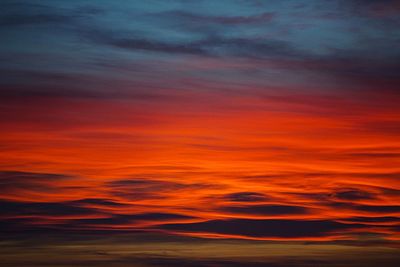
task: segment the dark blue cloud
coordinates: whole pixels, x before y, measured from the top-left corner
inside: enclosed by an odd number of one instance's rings
[[[354,200],[373,199],[375,198],[375,195],[372,193],[365,191],[364,191],[357,189],[344,189],[334,193],[334,197],[341,200],[346,200],[350,201]]]
[[[251,237],[279,237],[283,238],[312,237],[326,236],[334,232],[353,229],[361,229],[366,227],[361,224],[346,224],[333,221],[323,220],[266,220],[244,219],[232,219],[230,220],[217,220],[195,223],[166,224],[159,227],[166,230],[171,230],[181,232],[199,232],[220,234],[233,235],[239,235]]]
[[[64,23],[68,23],[72,21],[70,17],[62,15],[46,14],[39,14],[35,15],[24,15],[20,16],[16,15],[11,15],[2,17],[0,21],[0,27],[9,26],[29,25],[34,24],[47,24]]]
[[[368,212],[372,214],[380,213],[385,214],[392,213],[396,213],[400,212],[400,205],[373,205],[355,204],[351,202],[331,201],[332,202],[327,202],[326,204],[332,207],[346,209],[351,210],[355,210],[359,211]]]
[[[354,207],[356,210],[374,213],[384,213],[382,214],[389,213],[399,213],[400,211],[400,205],[355,205]]]
[[[166,221],[178,221],[192,219],[195,217],[180,214],[170,213],[139,213],[137,214],[113,214],[108,217],[104,218],[98,218],[78,219],[70,221],[69,226],[77,227],[103,225],[114,226],[116,227],[128,224],[132,226],[136,222],[144,221],[150,223],[154,223]]]
[[[308,213],[308,209],[304,207],[300,206],[280,205],[261,204],[261,205],[234,206],[228,206],[222,208],[219,210],[231,213],[246,214],[263,216],[274,215],[287,215],[306,214]]]
[[[240,84],[248,90],[250,81],[267,88],[273,84],[287,85],[289,81],[303,83],[309,87],[315,86],[319,90],[329,90],[333,84],[340,84],[339,88],[354,89],[384,87],[396,91],[400,82],[397,76],[399,54],[397,46],[399,20],[389,16],[373,17],[353,12],[360,6],[369,10],[374,10],[374,2],[362,5],[358,2],[336,0],[321,4],[317,1],[271,1],[254,4],[250,1],[204,1],[198,2],[156,1],[157,5],[136,1],[110,3],[106,2],[75,1],[69,2],[41,1],[39,5],[26,1],[1,1],[0,21],[3,40],[0,46],[2,53],[0,67],[2,97],[42,96],[109,97],[115,96],[130,97],[150,96],[149,101],[153,100],[154,90],[167,83],[167,88],[186,87],[180,83],[182,77],[170,82],[171,72],[167,73],[155,65],[143,71],[132,71],[125,77],[115,77],[115,67],[125,62],[153,62],[162,58],[171,69],[176,68],[175,75],[215,84],[227,84],[223,79]],[[209,72],[187,71],[179,74],[177,63],[188,58],[192,60],[214,58],[235,60],[242,59],[250,60],[246,66],[234,70],[224,67]],[[129,81],[130,94],[119,90]],[[151,73],[156,78],[146,80],[142,73]],[[321,79],[327,81],[321,89]],[[392,2],[386,2],[382,5],[392,6]],[[146,93],[137,88],[147,88]],[[271,66],[271,60],[278,61]]]
[[[265,195],[260,193],[254,192],[236,192],[238,193],[233,193],[225,195],[224,198],[230,201],[237,202],[255,202],[267,200],[269,198]]]
[[[84,205],[94,205],[116,207],[121,206],[125,206],[126,204],[121,203],[113,201],[108,199],[94,198],[84,198],[86,199],[81,199],[73,201],[69,201],[68,203],[73,204],[86,206]]]
[[[359,223],[388,223],[386,222],[393,223],[397,223],[400,221],[400,217],[384,216],[382,217],[355,217],[345,218],[344,221]]]
[[[56,183],[60,181],[70,180],[77,178],[71,176],[59,174],[43,173],[24,172],[16,171],[0,171],[0,186],[3,194],[7,194],[19,191],[20,190],[26,190],[40,192],[46,192],[60,190]]]
[[[0,214],[3,216],[24,216],[28,215],[33,216],[52,216],[56,217],[60,216],[79,215],[91,215],[101,213],[97,210],[92,208],[88,208],[76,206],[69,203],[57,202],[26,202],[4,201],[0,201]]]
[[[247,15],[237,16],[213,16],[201,14],[192,13],[184,11],[178,11],[173,11],[156,14],[155,16],[162,16],[168,18],[168,19],[179,20],[186,23],[200,23],[204,24],[211,23],[232,25],[245,24],[266,23],[270,22],[273,18],[275,14],[270,12],[265,12],[258,14]]]

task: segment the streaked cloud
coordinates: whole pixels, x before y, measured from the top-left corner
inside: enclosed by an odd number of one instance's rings
[[[138,264],[142,266],[306,266],[314,265],[391,266],[398,260],[400,201],[400,128],[399,61],[400,15],[398,2],[393,0],[377,1],[260,1],[254,0],[150,1],[13,1],[5,0],[0,2],[0,151],[0,231],[6,241],[0,243],[1,261],[10,266],[101,266]]]

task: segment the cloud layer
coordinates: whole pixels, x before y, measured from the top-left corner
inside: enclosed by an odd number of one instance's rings
[[[104,251],[92,250],[95,243],[86,245],[91,253],[111,262],[113,257],[123,266],[133,261],[148,266],[264,266],[265,262],[273,266],[322,266],[331,260],[343,265],[348,256],[337,257],[339,247],[345,251],[370,248],[371,255],[384,254],[388,267],[396,260],[391,250],[399,246],[400,232],[400,93],[399,63],[400,7],[397,1],[268,1],[244,0],[164,1],[160,0],[138,1],[13,1],[5,0],[0,3],[0,157],[0,230],[15,247],[7,255],[41,246],[29,240],[46,233],[63,241],[86,235],[108,240],[125,235],[133,237],[132,246],[142,246],[141,254],[124,256],[126,241],[110,241]],[[290,258],[293,244],[307,251],[308,245],[329,246],[323,259],[308,254],[294,261],[268,259],[260,244],[271,244]],[[186,253],[186,245],[194,246],[193,251],[224,241],[220,248],[221,258],[213,259],[203,253],[195,259]],[[63,258],[60,264],[81,266],[105,264],[85,257],[72,263]],[[231,251],[252,251],[255,245],[260,254],[231,261]],[[157,246],[163,239],[184,244],[171,252],[165,244]],[[8,266],[29,266],[20,262],[10,256]],[[56,251],[61,255],[73,248],[65,246]],[[377,261],[359,260],[361,267]],[[320,252],[322,247],[313,247],[312,251]],[[233,249],[231,242],[240,242]]]

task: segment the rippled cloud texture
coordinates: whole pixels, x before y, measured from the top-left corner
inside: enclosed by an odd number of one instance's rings
[[[46,0],[39,1],[3,0],[0,4],[0,128],[0,198],[1,260],[9,266],[222,266],[395,266],[399,263],[400,217],[400,3],[395,0],[372,1],[366,0],[303,1],[211,0],[132,1]]]

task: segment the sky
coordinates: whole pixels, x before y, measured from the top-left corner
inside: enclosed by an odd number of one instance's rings
[[[256,266],[284,267],[289,266],[398,266],[400,259],[400,2],[395,0],[164,0],[90,0],[1,0],[0,8],[0,258],[5,266],[189,266]]]

